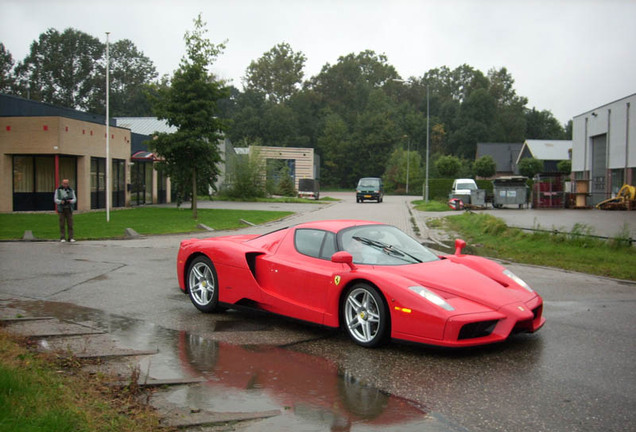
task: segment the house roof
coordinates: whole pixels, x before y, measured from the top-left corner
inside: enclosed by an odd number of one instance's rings
[[[62,117],[87,122],[105,125],[106,120],[104,115],[95,114],[58,106],[42,102],[35,101],[12,95],[4,94],[0,93],[0,117]],[[117,126],[113,119],[109,119],[110,126]]]
[[[130,129],[134,133],[142,135],[153,135],[156,133],[173,133],[178,130],[176,127],[168,125],[167,121],[159,119],[155,117],[116,117],[117,126]]]
[[[526,140],[523,145],[521,152],[519,154],[519,158],[523,154],[525,150],[529,151],[533,158],[541,160],[570,160],[570,152],[572,148],[572,140]]]
[[[496,172],[514,172],[514,166],[523,145],[523,143],[477,143],[476,159],[477,159],[483,156],[491,156],[494,160],[496,164]]]

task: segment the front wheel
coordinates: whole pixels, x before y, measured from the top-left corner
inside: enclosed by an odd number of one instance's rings
[[[343,325],[351,339],[356,343],[364,347],[376,347],[386,342],[389,335],[389,315],[383,299],[381,295],[376,289],[365,283],[358,283],[349,288],[344,298],[342,308]]]
[[[199,256],[192,261],[188,268],[187,277],[187,289],[191,300],[195,307],[201,311],[208,313],[218,311],[218,277],[214,266],[211,260],[205,256]]]

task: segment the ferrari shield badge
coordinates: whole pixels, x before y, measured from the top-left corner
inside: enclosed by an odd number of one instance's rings
[[[338,275],[337,274],[334,278],[334,282],[336,286],[338,286],[341,280],[341,277]]]

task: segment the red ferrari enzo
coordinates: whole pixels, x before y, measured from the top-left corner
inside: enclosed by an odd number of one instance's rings
[[[213,312],[233,307],[246,306],[334,328],[343,327],[354,342],[364,347],[376,347],[392,338],[426,344],[450,347],[464,347],[499,342],[518,332],[536,332],[544,323],[542,298],[521,279],[499,264],[484,258],[461,254],[465,242],[457,239],[455,255],[439,256],[395,227],[373,222],[353,220],[330,220],[305,223],[261,235],[235,235],[204,239],[189,239],[181,242],[176,264],[180,288],[201,312]]]

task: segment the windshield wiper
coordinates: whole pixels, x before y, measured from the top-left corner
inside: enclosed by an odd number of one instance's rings
[[[353,235],[353,239],[362,243],[366,245],[372,246],[382,251],[388,255],[403,259],[405,261],[410,262],[404,257],[408,257],[418,263],[422,263],[423,261],[413,255],[406,252],[398,248],[393,245],[388,244],[375,240],[364,237],[354,236]]]

